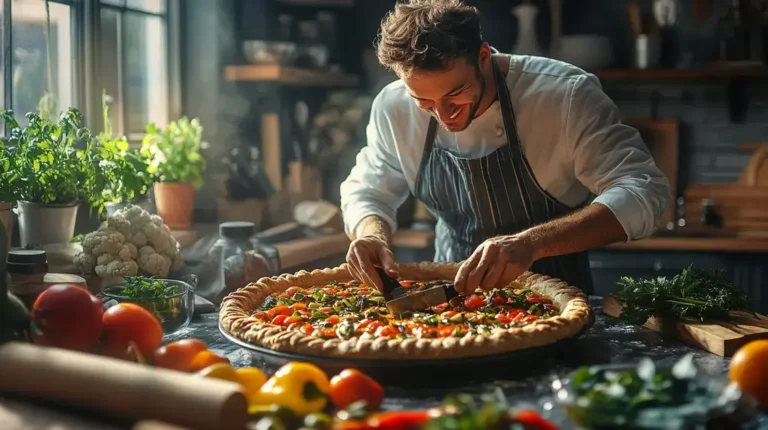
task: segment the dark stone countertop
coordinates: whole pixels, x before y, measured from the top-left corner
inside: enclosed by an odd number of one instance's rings
[[[666,339],[657,333],[641,327],[626,325],[602,314],[602,299],[594,296],[590,299],[595,315],[595,321],[588,333],[568,346],[568,350],[552,362],[545,371],[532,372],[529,376],[511,379],[500,378],[491,382],[469,383],[458,383],[453,387],[444,388],[422,387],[410,387],[406,388],[386,387],[387,397],[383,405],[384,409],[402,409],[430,407],[439,404],[447,394],[458,392],[477,395],[486,393],[498,395],[500,389],[511,406],[531,406],[541,411],[550,419],[566,428],[572,428],[552,398],[551,382],[559,376],[564,376],[581,365],[608,364],[633,364],[643,357],[649,357],[659,364],[670,364],[689,353],[693,353],[695,363],[705,372],[716,375],[726,375],[730,360],[686,345],[674,339]],[[196,317],[189,327],[166,336],[167,341],[193,337],[203,340],[208,343],[210,349],[227,356],[235,367],[259,367],[268,372],[275,371],[266,365],[264,361],[229,341],[219,332],[217,314],[208,314]],[[759,428],[768,428],[768,417],[764,416],[760,419]]]

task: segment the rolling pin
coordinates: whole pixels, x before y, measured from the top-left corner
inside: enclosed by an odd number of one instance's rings
[[[239,385],[228,381],[199,377],[181,372],[163,369],[95,355],[17,342],[10,342],[0,346],[0,392],[56,401],[108,412],[132,420],[148,420],[201,430],[244,430],[248,417],[246,400]]]

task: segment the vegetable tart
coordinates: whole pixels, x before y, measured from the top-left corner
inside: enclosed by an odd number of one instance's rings
[[[586,297],[581,290],[555,278],[527,272],[507,286],[487,291],[477,290],[473,295],[456,297],[449,302],[425,310],[396,316],[388,313],[383,296],[376,288],[355,282],[344,264],[339,267],[263,278],[232,293],[223,300],[220,313],[220,323],[224,330],[239,339],[257,346],[283,352],[315,356],[364,359],[426,359],[471,357],[505,353],[547,345],[577,335],[589,322],[591,310]],[[402,287],[417,290],[454,279],[459,267],[458,263],[423,262],[398,265]]]

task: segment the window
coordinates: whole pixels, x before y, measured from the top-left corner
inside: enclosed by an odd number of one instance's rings
[[[101,47],[102,84],[110,100],[110,116],[115,133],[124,134],[132,141],[140,140],[149,122],[165,125],[168,121],[169,107],[166,4],[163,0],[102,0],[100,16],[102,38]]]
[[[3,98],[17,114],[17,118],[22,124],[27,121],[22,117],[28,112],[38,111],[44,95],[49,91],[55,98],[56,114],[67,107],[74,105],[73,70],[74,66],[73,47],[73,27],[71,6],[65,4],[50,2],[50,34],[48,38],[50,46],[46,44],[46,2],[42,0],[12,0],[11,15],[12,66],[9,74],[3,77],[11,80],[11,93],[9,99]],[[4,66],[5,74],[9,71]]]
[[[164,126],[169,120],[171,105],[171,93],[179,91],[169,83],[172,76],[170,55],[178,55],[178,50],[170,46],[169,24],[175,28],[175,21],[169,20],[169,10],[176,11],[176,0],[47,0],[0,0],[0,45],[4,51],[0,59],[0,109],[13,109],[22,124],[26,112],[39,112],[48,91],[53,95],[58,113],[70,107],[78,107],[86,116],[86,121],[96,131],[100,131],[102,123],[100,97],[103,90],[108,96],[113,133],[127,136],[133,142],[140,140],[149,121]],[[50,15],[50,35],[46,30],[46,4]],[[90,74],[94,79],[84,78]]]

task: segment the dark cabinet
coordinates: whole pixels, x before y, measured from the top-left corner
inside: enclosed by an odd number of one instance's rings
[[[706,269],[724,269],[729,279],[748,294],[759,312],[768,314],[768,253],[724,253],[669,251],[643,251],[599,250],[590,252],[590,262],[597,295],[608,295],[616,288],[616,284],[620,277],[646,278],[664,276],[672,276],[689,266]]]

